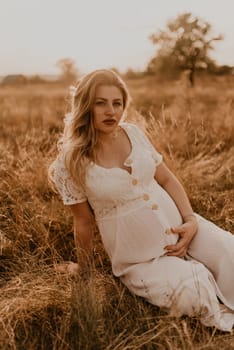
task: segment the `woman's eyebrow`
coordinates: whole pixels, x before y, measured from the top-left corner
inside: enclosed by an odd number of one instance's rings
[[[108,99],[101,97],[96,97],[95,99],[97,100],[98,99],[102,100],[107,101]],[[115,98],[112,100],[117,101],[122,101],[122,99],[120,98]]]

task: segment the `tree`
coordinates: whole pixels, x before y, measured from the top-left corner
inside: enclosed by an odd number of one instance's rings
[[[61,80],[62,80],[68,83],[74,83],[75,80],[76,82],[78,75],[78,69],[76,68],[76,64],[74,60],[70,58],[65,58],[60,60],[55,64],[60,68],[61,74]]]
[[[180,72],[184,70],[189,70],[189,79],[192,86],[194,83],[194,74],[197,69],[207,69],[210,65],[214,65],[216,63],[210,58],[209,53],[213,48],[214,41],[221,40],[224,38],[220,35],[215,37],[212,34],[212,26],[207,22],[197,17],[195,17],[190,13],[185,13],[180,15],[176,18],[168,22],[166,29],[150,35],[150,39],[154,45],[158,47],[157,55],[149,62],[147,69],[150,72],[166,72],[170,74],[176,72]]]

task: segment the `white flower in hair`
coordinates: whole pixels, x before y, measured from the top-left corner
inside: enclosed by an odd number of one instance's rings
[[[69,89],[70,94],[73,98],[74,96],[75,98],[76,88],[75,86],[70,86]]]

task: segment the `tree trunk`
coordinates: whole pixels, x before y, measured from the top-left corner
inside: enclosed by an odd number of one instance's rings
[[[194,87],[195,81],[195,67],[193,66],[190,70],[188,77],[189,77],[190,86],[193,87]]]

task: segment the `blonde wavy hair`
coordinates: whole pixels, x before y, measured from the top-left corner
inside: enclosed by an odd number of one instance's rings
[[[59,155],[63,157],[65,166],[67,170],[78,186],[85,188],[85,184],[86,170],[91,161],[95,161],[95,146],[97,142],[97,135],[93,124],[92,111],[96,93],[98,87],[102,85],[116,86],[121,91],[123,99],[123,108],[125,112],[128,106],[130,98],[128,90],[124,82],[114,71],[102,69],[104,70],[96,70],[82,77],[78,82],[74,90],[71,103],[71,112],[65,119],[65,125],[63,133],[58,143]]]

